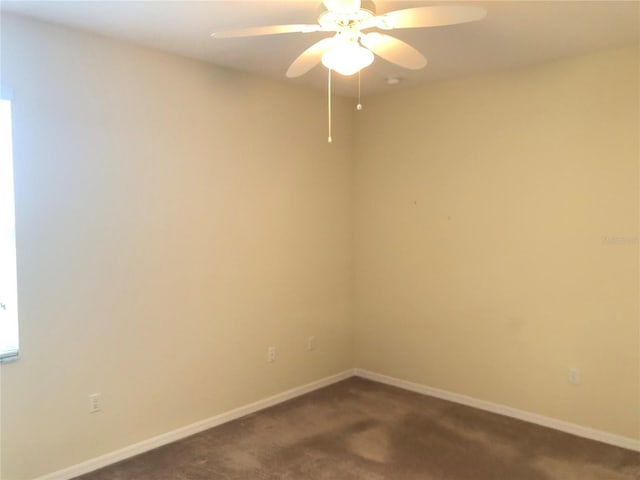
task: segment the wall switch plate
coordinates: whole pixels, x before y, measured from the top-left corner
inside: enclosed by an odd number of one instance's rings
[[[568,372],[568,381],[573,384],[577,384],[576,385],[580,383],[580,373],[579,369],[575,368],[570,368]]]
[[[316,341],[315,336],[310,336],[308,337],[307,346],[307,350],[310,351],[315,350],[316,345]]]
[[[272,346],[270,347],[268,347],[267,354],[267,361],[270,363],[274,362],[276,359],[276,347]]]
[[[89,394],[88,398],[89,400],[89,413],[96,413],[101,411],[101,393],[92,393],[94,394]]]

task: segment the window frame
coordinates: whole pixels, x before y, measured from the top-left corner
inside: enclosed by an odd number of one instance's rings
[[[0,326],[0,333],[11,333],[11,339],[0,340],[0,363],[8,362],[17,360],[20,356],[19,319],[18,312],[17,275],[17,255],[15,217],[15,172],[13,132],[13,98],[11,90],[1,85],[0,90],[0,102],[8,102],[8,132],[0,132],[2,138],[8,133],[8,142],[4,142],[7,149],[9,164],[6,171],[10,188],[4,189],[10,200],[2,199],[3,203],[7,203],[6,210],[10,213],[6,214],[7,225],[0,225],[1,229],[8,228],[4,231],[6,243],[0,247],[7,250],[7,265],[2,269],[7,277],[0,280],[0,285],[5,284],[7,291],[0,291],[0,306],[0,315],[8,314],[10,319],[7,327]],[[4,215],[0,211],[0,221]],[[2,165],[0,169],[4,170],[6,166]]]

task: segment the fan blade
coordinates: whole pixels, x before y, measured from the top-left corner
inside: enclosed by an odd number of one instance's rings
[[[361,43],[376,54],[388,61],[406,68],[416,70],[425,67],[427,63],[426,58],[416,49],[410,45],[394,37],[376,32],[372,32],[361,36]]]
[[[211,37],[219,39],[222,38],[232,38],[257,36],[292,33],[307,33],[319,31],[321,29],[320,25],[304,24],[293,24],[291,25],[275,25],[269,26],[253,27],[216,32],[211,34]]]
[[[481,20],[486,16],[487,12],[484,8],[472,6],[426,6],[393,11],[378,17],[378,26],[383,29],[400,28],[408,28],[431,27],[457,24]]]
[[[294,61],[286,72],[286,76],[290,78],[298,77],[306,73],[319,63],[320,63],[322,56],[335,42],[335,37],[328,37],[317,42],[307,49],[300,55]]]

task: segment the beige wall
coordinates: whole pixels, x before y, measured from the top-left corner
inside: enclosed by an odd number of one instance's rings
[[[346,102],[336,101],[334,143],[327,146],[325,94],[279,82],[260,79],[114,41],[2,15],[2,81],[13,89],[20,312],[22,360],[2,366],[3,480],[23,480],[48,473],[288,389],[353,367],[350,314],[351,282],[351,125]],[[103,393],[103,412],[88,414],[88,393]],[[278,357],[274,364],[266,364],[266,348],[277,345]],[[317,350],[306,352],[307,336],[316,335]]]
[[[368,99],[356,127],[355,206],[356,365],[362,368],[626,436],[640,439],[639,206],[639,108],[638,49],[621,49],[510,72],[436,84]],[[577,387],[566,380],[569,367],[580,368],[582,381]]]
[[[450,82],[369,98],[354,118],[351,102],[337,101],[333,146],[326,145],[324,93],[216,68],[98,37],[4,15],[2,21],[2,82],[13,88],[22,360],[2,366],[2,479],[26,480],[355,366],[639,439],[639,317],[638,294],[638,50],[617,50],[522,70]],[[90,416],[86,394],[102,391],[104,411]],[[575,387],[565,381],[568,367],[581,368],[582,383]],[[265,363],[266,346],[278,346],[278,361]],[[307,335],[317,336],[318,349],[305,352]]]

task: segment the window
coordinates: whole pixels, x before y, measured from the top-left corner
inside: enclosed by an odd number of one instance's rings
[[[8,360],[18,358],[18,323],[17,300],[16,251],[15,238],[15,220],[13,174],[12,137],[11,120],[11,102],[0,95],[0,360]]]

